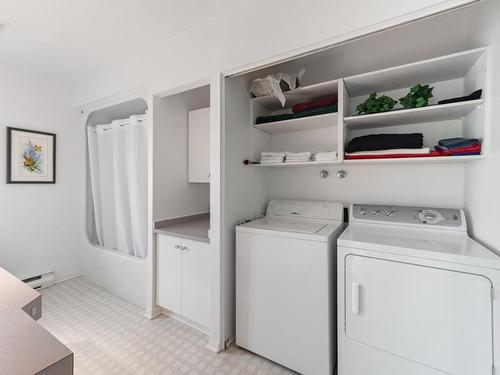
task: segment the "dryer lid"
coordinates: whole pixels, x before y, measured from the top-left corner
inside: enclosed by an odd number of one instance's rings
[[[343,221],[343,206],[341,203],[329,201],[311,201],[289,200],[271,200],[268,205],[267,210],[267,217],[289,217],[315,219]]]

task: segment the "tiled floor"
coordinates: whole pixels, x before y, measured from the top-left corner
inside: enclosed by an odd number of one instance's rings
[[[204,348],[208,339],[198,331],[172,319],[162,316],[151,321],[143,316],[143,309],[81,278],[77,278],[42,290],[43,316],[40,323],[75,353],[75,375],[91,375],[190,374],[216,375],[225,374],[293,374],[293,372],[265,359],[234,346],[224,352],[216,354]]]

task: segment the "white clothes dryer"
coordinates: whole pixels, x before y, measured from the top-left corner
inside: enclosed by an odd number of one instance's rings
[[[409,207],[353,204],[350,209],[349,226],[338,239],[338,317],[339,375],[441,375],[445,374],[464,375],[492,375],[500,358],[500,309],[498,293],[500,286],[500,257],[468,236],[465,216],[462,210],[420,207]]]

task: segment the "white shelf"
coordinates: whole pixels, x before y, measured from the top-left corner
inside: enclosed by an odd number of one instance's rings
[[[448,120],[459,119],[464,117],[482,105],[484,101],[483,99],[462,102],[408,109],[395,110],[387,112],[363,115],[352,116],[344,118],[344,122],[349,129],[361,129],[396,126]]]
[[[272,168],[281,167],[289,167],[310,166],[319,166],[336,165],[341,164],[339,160],[335,161],[331,161],[327,162],[319,161],[295,162],[286,163],[266,164],[254,164],[251,166],[260,167],[268,167]]]
[[[362,74],[345,78],[345,84],[350,96],[355,97],[369,94],[373,92],[382,92],[405,88],[409,87],[419,82],[423,84],[445,81],[464,77],[469,71],[480,57],[487,51],[485,47],[431,59],[408,64],[400,66]]]
[[[258,104],[271,111],[280,110],[284,108],[289,108],[293,105],[325,97],[329,95],[334,95],[338,94],[338,79],[333,81],[329,81],[307,86],[300,87],[292,91],[288,91],[284,93],[286,100],[285,107],[282,106],[280,102],[276,97],[272,96],[257,97],[252,99],[253,103]]]
[[[286,120],[254,125],[254,127],[267,133],[272,134],[276,134],[290,132],[306,131],[316,129],[334,127],[338,126],[338,112],[330,113]]]
[[[460,163],[483,159],[486,157],[483,155],[466,155],[462,156],[449,156],[427,157],[401,158],[372,159],[362,159],[344,160],[343,164],[350,165],[377,164],[439,164],[456,163]]]

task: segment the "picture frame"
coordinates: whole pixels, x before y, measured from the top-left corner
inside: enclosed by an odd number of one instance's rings
[[[7,127],[7,184],[20,183],[24,184],[35,183],[42,183],[55,184],[56,180],[56,134],[26,129]]]

